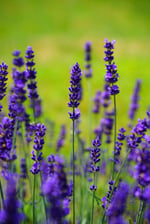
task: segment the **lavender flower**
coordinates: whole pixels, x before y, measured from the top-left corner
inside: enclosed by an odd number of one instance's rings
[[[113,188],[113,186],[115,182],[112,180],[110,181],[109,182],[109,192],[108,190],[106,198],[105,196],[101,199],[102,203],[102,207],[105,208],[106,208],[107,205],[110,201],[111,203],[110,196],[112,193],[112,188],[113,189],[113,193],[116,191],[116,186],[114,189]]]
[[[13,60],[13,64],[17,67],[22,67],[24,65],[24,61],[22,57],[20,57],[20,53],[22,53],[18,50],[15,50],[13,53],[14,58],[15,57]]]
[[[86,70],[84,71],[86,79],[87,78],[93,77],[92,76],[91,61],[91,42],[89,41],[87,42],[86,42],[84,46],[85,52],[85,64],[86,62],[85,66]]]
[[[23,104],[26,99],[26,94],[25,85],[27,81],[27,75],[26,71],[20,72],[21,71],[16,69],[18,68],[13,68],[12,76],[14,81],[14,84],[11,90],[11,93],[9,97],[9,115],[10,117],[15,119],[16,118],[20,121],[24,121],[25,112],[25,108]],[[16,57],[13,61],[14,65],[20,68],[24,63],[23,60],[23,58],[19,57],[20,53],[20,51],[14,51],[13,55]]]
[[[61,128],[61,132],[59,138],[57,142],[56,150],[58,153],[60,149],[64,144],[64,142],[66,134],[66,129],[65,125],[62,125]]]
[[[111,137],[114,121],[114,111],[112,110],[111,112],[107,112],[106,110],[105,114],[105,117],[102,122],[103,122],[103,130],[105,134],[107,137],[106,139],[106,143],[109,143],[107,144],[111,143]]]
[[[5,161],[10,161],[16,159],[16,154],[14,150],[14,148],[12,148],[13,144],[13,136],[14,124],[14,120],[7,118],[9,117],[5,117],[2,119],[2,123],[0,125],[0,159],[4,160]]]
[[[123,143],[123,141],[125,138],[126,137],[124,133],[126,132],[126,131],[123,127],[118,130],[121,132],[119,132],[117,137],[118,141],[116,141],[115,146],[115,153],[114,151],[115,155],[115,163],[116,165],[120,163],[119,158]],[[116,167],[115,167],[116,169],[118,168]]]
[[[108,84],[105,84],[104,86],[104,90],[101,95],[101,103],[105,109],[106,108],[110,105],[111,102],[110,99],[110,88]]]
[[[4,210],[1,210],[0,213],[0,222],[4,224],[9,224],[7,223],[14,224],[18,224],[22,221],[24,220],[25,216],[23,213],[19,212],[19,207],[20,209],[21,205],[17,198],[16,180],[14,176],[11,174],[9,178],[7,183],[6,196],[5,205]]]
[[[27,60],[26,64],[27,76],[27,77],[30,82],[27,86],[28,90],[28,97],[30,98],[31,102],[31,106],[33,109],[34,113],[34,117],[36,117],[35,115],[36,107],[35,109],[37,102],[35,101],[37,101],[39,96],[37,92],[37,85],[35,80],[36,78],[36,73],[37,73],[34,67],[35,66],[35,62],[33,61],[34,59],[34,50],[33,52],[32,47],[29,46],[26,51],[26,56],[25,56]]]
[[[109,224],[115,224],[113,223],[120,224],[124,224],[126,223],[123,217],[123,213],[125,212],[126,206],[127,198],[129,191],[129,185],[127,183],[123,182],[122,182],[119,187],[117,191],[114,194],[111,202],[108,207],[106,214],[108,216]]]
[[[2,64],[0,66],[0,100],[2,100],[5,95],[6,89],[7,88],[6,85],[6,81],[8,80],[7,75],[8,74],[7,70],[8,66],[2,62]],[[1,113],[2,106],[1,104],[0,107],[0,111]]]
[[[42,191],[45,196],[46,196],[48,203],[48,210],[49,218],[48,223],[52,223],[61,224],[65,223],[65,216],[69,214],[69,201],[70,201],[68,197],[68,187],[66,174],[64,170],[64,163],[61,157],[56,156],[55,159],[55,169],[53,174],[43,183],[42,187]]]
[[[36,99],[33,106],[33,102],[31,102],[30,106],[32,109],[34,105],[35,111],[35,117],[38,118],[42,115],[42,100],[38,98],[37,101]]]
[[[94,179],[95,179],[95,173],[99,171],[100,167],[98,166],[97,165],[97,164],[100,160],[100,151],[99,147],[101,144],[100,139],[99,141],[99,137],[97,137],[94,141],[93,139],[93,144],[92,142],[94,148],[92,149],[91,150],[90,156],[91,160],[89,173],[90,172],[94,174]],[[94,180],[94,184],[92,185],[91,185],[90,189],[92,190],[96,190],[97,188],[95,185],[95,180]]]
[[[95,97],[93,101],[94,101],[93,113],[97,114],[98,113],[99,113],[101,102],[101,91],[97,91]]]
[[[129,112],[128,114],[131,121],[133,121],[134,117],[135,117],[135,113],[139,107],[139,103],[138,105],[139,99],[139,93],[141,85],[141,81],[142,80],[138,79],[135,86],[133,94],[131,98],[131,102]]]
[[[76,109],[76,110],[74,109],[78,107],[80,103],[79,104],[80,94],[80,88],[81,74],[82,76],[81,72],[81,68],[80,70],[79,66],[77,62],[73,67],[71,71],[71,81],[70,79],[71,87],[69,89],[70,93],[69,95],[70,103],[69,101],[68,106],[73,108],[73,113],[69,112],[70,118],[71,119],[75,120],[79,118],[80,114],[80,111]]]
[[[27,177],[27,166],[25,158],[22,158],[20,161],[20,168],[21,172],[20,176],[21,178],[26,179]]]
[[[46,127],[42,124],[38,123],[37,125],[36,123],[34,130],[35,128],[35,136],[33,148],[37,151],[36,156],[33,149],[32,152],[32,157],[31,157],[34,162],[34,163],[30,171],[34,174],[38,174],[40,171],[40,161],[43,159],[42,154],[44,153],[40,152],[43,148],[44,142],[44,138],[43,138],[45,135]]]
[[[117,72],[117,65],[116,67],[115,62],[111,62],[114,60],[113,52],[114,46],[115,41],[113,40],[112,42],[108,42],[106,38],[105,40],[105,44],[104,47],[106,48],[104,60],[105,61],[109,64],[105,64],[106,68],[106,70],[105,81],[110,85],[111,91],[111,95],[115,95],[119,93],[119,89],[117,85],[113,85],[118,81],[119,74]]]

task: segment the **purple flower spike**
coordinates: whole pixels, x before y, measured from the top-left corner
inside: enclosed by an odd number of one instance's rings
[[[99,145],[100,147],[101,143],[99,139],[99,137],[97,137],[97,138],[93,140],[92,145],[93,143],[93,147],[90,151],[90,155],[91,161],[89,165],[89,172],[94,174],[95,176],[95,173],[99,171],[100,169],[99,165],[96,164],[100,161],[100,150]],[[91,184],[90,190],[92,190],[92,191],[97,189],[97,185],[96,187],[95,182],[92,186]]]
[[[87,78],[91,78],[92,76],[91,61],[91,42],[89,41],[87,41],[84,46],[85,52],[85,71],[84,71],[86,79]]]
[[[72,67],[71,74],[71,81],[70,79],[71,87],[69,89],[70,93],[69,96],[69,100],[70,100],[68,104],[68,106],[73,108],[73,113],[69,112],[70,118],[70,119],[74,120],[79,118],[80,117],[80,113],[79,109],[77,110],[74,109],[77,108],[79,106],[80,102],[79,103],[81,96],[81,83],[80,85],[81,79],[81,74],[82,76],[81,70],[78,63],[77,63]]]
[[[39,117],[41,113],[41,112],[41,110],[42,109],[37,106],[39,105],[41,106],[39,100],[37,103],[36,101],[38,100],[39,96],[37,92],[37,84],[35,80],[36,78],[36,73],[37,73],[34,67],[35,66],[35,62],[33,61],[34,59],[34,50],[33,52],[32,47],[29,46],[26,51],[26,56],[25,56],[27,60],[26,65],[27,75],[28,81],[29,79],[29,84],[27,85],[28,91],[28,97],[30,98],[31,102],[31,107],[34,108],[34,115],[35,117]],[[40,113],[38,113],[36,112],[39,111]],[[40,109],[40,111],[39,110]]]
[[[15,57],[13,60],[13,64],[18,67],[22,67],[24,65],[24,61],[22,57],[19,57],[20,53],[20,51],[19,50],[15,50],[13,53],[13,57],[14,55]]]
[[[8,80],[7,75],[8,74],[7,70],[8,66],[2,62],[2,64],[0,66],[0,100],[2,100],[5,95],[6,89],[7,88],[6,85],[6,81]],[[0,112],[2,108],[2,107],[0,104]]]
[[[135,114],[139,107],[139,94],[141,85],[141,81],[142,80],[138,79],[135,86],[133,94],[131,98],[131,102],[129,111],[128,115],[129,115],[130,120],[133,120],[135,116]]]
[[[110,224],[118,223],[123,224],[125,224],[126,223],[123,217],[123,214],[126,208],[126,203],[129,190],[129,185],[127,183],[123,182],[120,185],[120,186],[114,194],[112,198],[111,202],[108,207],[106,214],[108,216],[108,220]]]
[[[62,125],[61,128],[61,130],[59,138],[57,142],[56,149],[57,152],[59,152],[61,147],[64,145],[64,142],[66,134],[66,129],[65,125]]]
[[[101,103],[101,91],[97,91],[95,97],[93,101],[94,101],[94,104],[93,113],[97,114],[98,112],[99,114]]]
[[[16,187],[17,183],[16,182],[16,178],[11,174],[10,173],[9,178],[7,183],[6,194],[5,205],[4,210],[1,210],[0,213],[0,223],[6,224],[10,223],[11,224],[18,224],[22,222],[25,218],[25,214],[20,212],[21,203],[20,202],[17,198],[17,191]]]
[[[44,124],[37,123],[34,127],[35,135],[33,148],[37,151],[36,156],[34,151],[33,149],[31,153],[32,155],[31,159],[35,162],[34,163],[31,169],[29,170],[34,174],[38,174],[40,171],[40,164],[39,162],[44,158],[42,157],[43,153],[41,152],[40,152],[43,148],[44,143],[44,139],[43,137],[45,136],[46,128]]]
[[[117,66],[116,66],[114,61],[113,63],[114,57],[113,55],[114,51],[113,53],[114,45],[115,41],[109,42],[105,38],[105,43],[104,47],[106,48],[106,51],[104,51],[105,55],[104,60],[105,61],[109,64],[105,64],[106,70],[105,81],[110,85],[111,91],[111,95],[115,95],[119,93],[119,89],[117,85],[112,85],[118,81],[119,74],[117,72]]]

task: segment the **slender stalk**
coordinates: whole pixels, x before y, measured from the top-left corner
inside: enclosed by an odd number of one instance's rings
[[[141,208],[139,216],[138,224],[142,224],[143,222],[143,214],[145,206],[144,200],[141,204]]]
[[[143,217],[143,213],[145,206],[144,201],[141,201],[138,212],[137,221],[136,219],[136,224],[142,224]]]
[[[2,202],[3,208],[5,207],[4,204],[4,196],[2,187],[1,180],[0,181],[0,193]]]
[[[73,120],[73,126],[72,141],[72,146],[73,160],[73,224],[75,224],[75,159],[74,144],[74,136],[75,132],[74,134],[75,130],[74,123],[75,122],[73,118],[72,122]],[[74,107],[73,109],[73,114],[74,112]]]
[[[80,151],[83,150],[83,145],[81,140],[79,134],[77,134],[78,146],[78,153],[79,163],[80,173],[79,178],[80,176],[80,187],[81,185],[80,190],[80,210],[79,208],[80,214],[80,220],[82,223],[83,211],[83,194],[84,196],[83,192],[83,188],[84,178],[83,180],[84,176],[82,164],[83,158],[83,152]]]
[[[46,224],[47,224],[48,218],[46,208],[46,202],[44,194],[42,197],[43,201],[44,208],[46,220]],[[42,186],[42,176],[40,171],[40,180]]]
[[[94,210],[94,203],[95,193],[95,189],[93,190],[92,203],[91,216],[91,224],[93,224]],[[94,187],[95,185],[95,171],[94,174],[94,178],[93,176],[94,182]]]
[[[36,224],[35,213],[35,184],[36,176],[35,175],[37,174],[34,174],[33,183],[33,193],[32,198],[33,212],[33,224]]]
[[[106,216],[105,212],[108,206],[113,194],[114,190],[117,185],[121,172],[128,158],[130,151],[131,153],[131,148],[127,153],[124,159],[119,171],[118,172],[114,182],[114,184],[112,188],[112,190],[109,197],[107,207],[106,207],[102,218],[102,222],[101,223],[103,224],[105,219],[105,214]]]
[[[32,198],[33,202],[32,200],[33,208],[33,224],[36,224],[35,211],[35,186],[36,178],[36,174],[34,174],[33,185],[33,193]],[[35,123],[35,108],[34,99],[33,102],[33,106],[32,104],[33,108],[33,119]],[[36,155],[37,157],[37,153],[36,151]]]
[[[115,151],[116,137],[116,133],[117,129],[116,131],[117,125],[117,120],[116,105],[116,97],[114,94],[114,153],[113,158],[112,173],[112,180],[114,180],[115,168]]]

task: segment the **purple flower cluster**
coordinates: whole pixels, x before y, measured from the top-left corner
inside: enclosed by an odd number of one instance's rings
[[[28,178],[27,177],[27,167],[26,160],[27,159],[23,158],[20,160],[20,168],[21,172],[20,177],[24,179]]]
[[[111,102],[110,99],[110,89],[109,84],[105,84],[104,86],[104,90],[101,95],[101,103],[105,109],[106,108],[110,105]]]
[[[27,60],[26,64],[27,76],[28,79],[30,83],[29,82],[27,86],[28,90],[28,97],[30,98],[31,102],[31,109],[32,107],[34,111],[34,115],[36,118],[36,114],[37,115],[35,111],[36,111],[38,103],[37,101],[39,96],[37,92],[37,84],[35,80],[36,78],[36,73],[37,73],[34,67],[35,66],[35,62],[33,61],[34,59],[34,50],[33,52],[32,47],[29,46],[26,51],[26,56],[25,56]]]
[[[93,77],[92,76],[91,61],[91,42],[89,41],[87,42],[86,42],[84,46],[85,52],[85,64],[86,62],[85,67],[86,70],[84,71],[86,79],[87,78]]]
[[[33,148],[34,148],[31,153],[32,153],[32,157],[31,157],[34,162],[34,163],[31,169],[29,170],[34,174],[36,174],[40,172],[40,161],[43,159],[42,154],[44,153],[40,152],[43,148],[44,142],[44,138],[43,138],[45,135],[46,128],[44,124],[37,123],[39,124],[36,124],[34,128],[35,132],[35,136]],[[34,150],[37,152],[35,156]]]
[[[69,192],[69,187],[67,183],[67,178],[66,174],[64,170],[64,162],[62,158],[57,156],[53,157],[53,172],[44,182],[42,186],[42,191],[44,195],[45,195],[48,202],[48,210],[49,218],[48,223],[52,223],[61,224],[68,223],[66,219],[65,221],[65,215],[66,217],[69,213],[69,204],[70,200],[68,196]]]
[[[108,220],[109,224],[115,224],[113,223],[120,224],[125,224],[126,222],[123,216],[124,211],[125,213],[127,199],[129,191],[129,185],[127,184],[128,183],[122,182],[119,187],[114,194],[112,198],[111,202],[108,206],[106,214],[108,216]]]
[[[18,199],[17,199],[16,178],[11,174],[9,178],[7,183],[6,194],[6,198],[4,202],[4,210],[0,210],[0,223],[6,224],[10,223],[11,224],[18,224],[22,222],[25,218],[25,215],[19,211],[19,209],[21,206],[21,205]]]
[[[105,208],[106,208],[107,205],[110,201],[110,196],[113,188],[114,182],[112,179],[110,182],[109,180],[109,191],[107,192],[107,196],[106,197],[104,196],[101,201],[102,201],[102,207]],[[116,187],[113,191],[114,193],[116,191]]]
[[[81,75],[82,75],[81,70],[78,63],[77,63],[72,67],[71,74],[71,81],[70,79],[71,87],[69,89],[70,92],[69,97],[70,103],[69,101],[68,106],[73,108],[73,113],[69,112],[70,118],[70,119],[75,120],[79,118],[80,116],[80,112],[77,108],[75,111],[75,107],[76,108],[79,106],[80,102],[79,103],[80,98],[80,94],[81,86],[80,87]]]
[[[98,137],[92,141],[94,142],[92,143],[94,148],[92,150],[91,148],[90,156],[91,160],[89,172],[90,172],[94,174],[99,171],[100,168],[99,165],[96,164],[100,161],[100,150],[99,145],[100,147],[101,143],[99,139],[99,137]],[[92,191],[97,189],[97,185],[96,187],[94,183],[90,188]]]
[[[106,143],[109,143],[107,144],[111,143],[111,139],[113,126],[114,122],[114,111],[112,110],[111,112],[107,112],[106,110],[105,114],[105,118],[103,120],[103,129],[105,134],[107,138],[106,139]]]
[[[138,79],[135,86],[133,94],[131,98],[131,102],[129,111],[128,115],[129,115],[130,120],[133,120],[135,116],[135,113],[139,107],[139,103],[138,105],[139,99],[139,94],[141,85],[141,81],[142,80]]]
[[[117,165],[120,161],[119,160],[120,153],[122,148],[123,143],[123,139],[124,140],[126,136],[125,135],[126,130],[122,127],[122,128],[119,129],[119,132],[117,137],[117,141],[115,143],[115,153],[114,151],[115,155],[115,162]]]
[[[62,125],[60,134],[59,138],[57,142],[56,149],[57,152],[59,152],[61,147],[64,145],[64,142],[66,134],[66,129],[65,125]]]
[[[104,47],[106,48],[104,60],[105,61],[109,64],[105,64],[106,68],[106,70],[105,81],[110,85],[111,91],[111,95],[115,95],[119,93],[119,89],[117,85],[113,85],[118,81],[119,74],[117,72],[117,65],[116,67],[115,62],[111,62],[114,60],[113,52],[114,46],[115,41],[113,40],[112,42],[108,42],[106,38],[105,41],[105,43]]]
[[[98,114],[100,110],[101,102],[101,91],[97,91],[96,93],[93,101],[94,101],[93,113]]]
[[[8,66],[2,62],[2,64],[0,66],[0,100],[2,100],[5,95],[6,89],[7,88],[6,85],[6,81],[8,80],[7,75],[8,74],[7,70]],[[2,109],[2,105],[0,105],[0,113]]]
[[[13,54],[15,57],[13,61],[14,65],[20,68],[19,69],[18,71],[16,68],[13,68],[12,76],[14,81],[14,85],[12,88],[11,93],[9,99],[9,116],[12,118],[16,118],[16,116],[19,121],[24,121],[25,119],[25,108],[23,104],[26,99],[26,94],[25,85],[27,81],[27,75],[26,71],[20,72],[21,65],[22,67],[24,63],[22,56],[21,58],[20,56],[20,51],[17,50],[13,52]]]
[[[7,118],[9,117],[5,117],[2,119],[2,123],[0,125],[0,159],[4,161],[8,161],[15,160],[16,158],[16,154],[14,150],[13,148],[12,150],[13,142],[13,136],[14,124],[14,120]]]

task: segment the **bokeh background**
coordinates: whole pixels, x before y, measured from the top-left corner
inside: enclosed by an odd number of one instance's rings
[[[120,77],[119,81],[120,93],[117,97],[118,113],[118,118],[121,124],[126,123],[130,99],[136,79],[141,77],[142,83],[140,109],[137,116],[143,117],[150,103],[149,93],[150,87],[150,1],[126,0],[127,1],[114,0],[116,1],[108,0],[36,0],[0,0],[0,61],[6,62],[9,66],[10,74],[12,66],[12,52],[16,49],[20,49],[23,57],[27,46],[32,46],[35,52],[38,86],[38,90],[43,102],[43,106],[44,116],[61,123],[70,122],[67,115],[68,111],[68,90],[70,74],[69,74],[71,66],[78,61],[82,69],[84,68],[84,53],[83,46],[88,39],[92,42],[92,55],[93,77],[91,80],[92,88],[92,96],[94,96],[95,91],[103,87],[104,81],[105,68],[103,59],[104,55],[103,51],[104,39],[112,40],[116,39],[115,50],[115,59]],[[85,79],[83,80],[84,96],[81,108],[83,114],[87,114],[87,96],[87,84]]]

